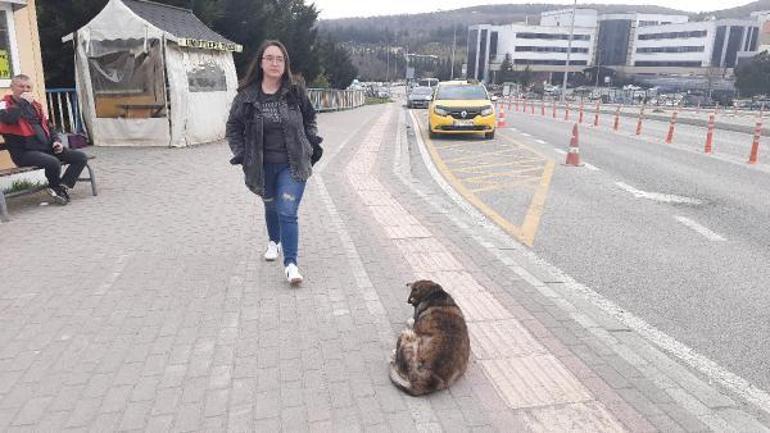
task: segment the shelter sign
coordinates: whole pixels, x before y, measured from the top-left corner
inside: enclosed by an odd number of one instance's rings
[[[11,77],[10,59],[7,50],[0,50],[0,79],[10,79]]]
[[[238,44],[221,42],[210,41],[188,38],[180,38],[178,42],[179,46],[193,48],[205,49],[223,51],[238,52],[238,53],[242,52],[242,46]]]

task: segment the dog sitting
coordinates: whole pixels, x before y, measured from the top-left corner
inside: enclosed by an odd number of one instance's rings
[[[438,284],[429,280],[421,280],[406,285],[412,289],[407,302],[415,307],[413,319],[409,320],[407,326],[413,320],[412,329],[405,329],[399,336],[396,348],[390,359],[390,378],[396,386],[411,395],[417,396],[448,388],[452,384],[466,371],[470,353],[470,342],[464,315],[451,296]]]

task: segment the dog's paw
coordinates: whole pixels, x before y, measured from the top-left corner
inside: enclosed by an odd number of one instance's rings
[[[415,321],[413,317],[407,318],[406,325],[409,329],[413,329]]]

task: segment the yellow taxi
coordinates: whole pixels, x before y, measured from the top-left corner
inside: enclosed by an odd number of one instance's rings
[[[434,138],[440,134],[455,134],[484,133],[486,138],[490,139],[494,138],[496,123],[496,115],[492,100],[486,89],[482,84],[463,81],[449,81],[439,83],[435,91],[433,99],[429,106],[428,115],[428,125],[430,138]]]

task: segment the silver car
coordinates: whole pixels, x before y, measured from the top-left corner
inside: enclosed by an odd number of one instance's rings
[[[427,108],[430,103],[432,99],[433,89],[430,87],[414,87],[407,97],[407,108]]]

